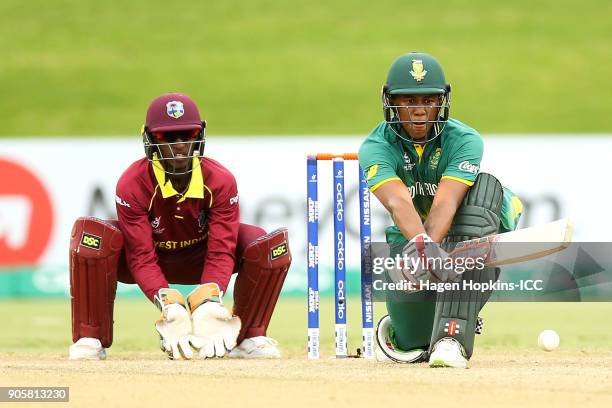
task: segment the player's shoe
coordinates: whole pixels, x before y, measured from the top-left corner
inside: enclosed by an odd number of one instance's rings
[[[443,367],[464,368],[468,368],[468,363],[463,346],[456,340],[449,337],[445,337],[438,341],[434,346],[430,356],[429,363],[429,367]]]
[[[106,350],[102,347],[101,343],[98,339],[85,337],[80,339],[69,348],[69,360],[106,360]]]
[[[240,344],[232,349],[228,356],[231,358],[280,358],[281,356],[277,341],[269,337],[263,336],[256,336],[258,337],[246,338]]]
[[[414,363],[418,362],[425,361],[427,353],[426,350],[421,349],[403,350],[398,347],[395,341],[395,336],[389,315],[385,315],[379,322],[377,326],[376,333],[377,342],[378,346],[376,350],[376,357],[379,362],[387,362]]]

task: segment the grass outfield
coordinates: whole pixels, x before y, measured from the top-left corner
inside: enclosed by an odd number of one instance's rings
[[[0,386],[67,386],[71,389],[69,407],[126,406],[133,408],[159,406],[207,406],[211,403],[250,408],[290,407],[437,406],[449,403],[460,406],[527,407],[599,407],[612,406],[612,338],[608,329],[612,304],[492,304],[487,307],[485,333],[477,338],[477,349],[468,370],[431,369],[424,363],[407,365],[356,359],[331,359],[332,345],[331,325],[327,324],[323,331],[324,355],[318,362],[305,359],[305,300],[289,299],[280,303],[270,331],[281,343],[285,353],[281,360],[247,361],[225,359],[184,361],[169,361],[158,349],[152,323],[159,313],[146,301],[120,300],[116,304],[115,342],[105,362],[67,361],[66,356],[70,338],[68,301],[1,301],[3,324],[0,340]],[[535,345],[537,333],[544,328],[555,328],[561,335],[561,348],[550,353],[538,350]],[[324,301],[322,315],[324,322],[331,323],[332,302]],[[358,308],[354,299],[349,299],[349,319],[357,323]],[[353,324],[350,332],[353,346],[359,335],[359,324]],[[25,403],[19,406],[41,406]]]
[[[484,335],[477,336],[476,357],[480,348],[501,350],[507,348],[518,348],[528,350],[537,350],[537,337],[540,331],[549,328],[554,329],[561,335],[561,349],[580,351],[595,348],[606,348],[612,351],[612,334],[609,329],[610,316],[612,316],[612,303],[490,303],[481,314],[485,319]],[[70,308],[68,300],[2,300],[0,308],[3,312],[3,329],[0,338],[0,351],[11,353],[43,353],[53,355],[65,355],[70,342]],[[157,352],[158,343],[153,324],[158,317],[158,312],[148,301],[133,299],[119,299],[115,306],[114,344],[109,352],[110,356],[144,352]],[[305,300],[290,298],[280,300],[268,333],[277,339],[288,355],[298,357],[305,356],[306,316]],[[333,355],[333,302],[328,299],[321,304],[321,341],[323,354]],[[360,345],[360,310],[358,298],[350,298],[348,302],[349,344],[352,353]],[[384,305],[376,303],[377,320],[384,312]]]
[[[139,130],[148,102],[161,91],[178,90],[191,94],[200,104],[212,135],[253,134],[366,134],[381,118],[379,91],[393,58],[410,50],[423,50],[439,57],[453,86],[453,116],[484,132],[612,132],[608,114],[612,109],[612,97],[608,72],[612,62],[610,27],[612,3],[606,0],[584,0],[578,6],[571,0],[492,2],[487,0],[431,2],[322,0],[304,1],[265,0],[170,3],[158,0],[136,0],[125,2],[23,0],[0,2],[0,51],[3,57],[0,66],[0,135],[135,135]]]

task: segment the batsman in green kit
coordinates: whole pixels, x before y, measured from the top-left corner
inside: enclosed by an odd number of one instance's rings
[[[434,57],[423,53],[410,53],[401,56],[391,65],[382,94],[385,120],[376,126],[360,147],[359,161],[366,174],[368,187],[389,212],[395,224],[385,230],[392,257],[396,254],[406,254],[417,259],[444,259],[457,242],[515,229],[522,210],[522,203],[492,175],[479,172],[483,152],[483,140],[477,131],[463,123],[450,117],[450,85],[446,82],[442,67]],[[466,367],[473,350],[475,333],[478,329],[478,314],[490,296],[490,292],[464,290],[436,292],[417,289],[387,298],[388,314],[377,324],[378,359],[402,362],[428,361],[431,367]],[[459,274],[425,263],[412,269],[410,275],[435,282],[455,282],[465,279],[483,282],[498,279],[499,269],[489,267],[470,270]]]

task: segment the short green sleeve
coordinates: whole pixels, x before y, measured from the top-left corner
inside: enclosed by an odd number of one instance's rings
[[[483,154],[483,142],[481,137],[476,134],[465,134],[460,139],[461,142],[455,145],[449,155],[449,159],[448,164],[442,175],[442,179],[451,179],[459,181],[471,186],[474,182],[480,170],[480,165]]]
[[[374,191],[383,184],[392,180],[401,180],[396,171],[397,166],[395,158],[389,144],[383,142],[379,140],[367,138],[362,144],[359,150],[359,163],[365,174],[366,181],[369,189]]]

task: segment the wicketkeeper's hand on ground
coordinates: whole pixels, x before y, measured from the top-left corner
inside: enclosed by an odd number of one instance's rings
[[[241,325],[240,319],[223,306],[221,299],[222,295],[216,283],[208,283],[199,286],[190,293],[188,297],[187,302],[191,311],[193,326],[193,333],[197,340],[193,344],[200,349],[199,353],[201,358],[223,357],[229,351],[236,346],[237,337],[240,331]]]
[[[158,294],[154,296],[155,304],[162,312],[161,318],[156,322],[155,326],[160,336],[160,348],[167,354],[170,359],[189,359],[193,358],[192,343],[196,343],[192,335],[192,323],[182,294],[176,289],[163,288],[158,291]]]

